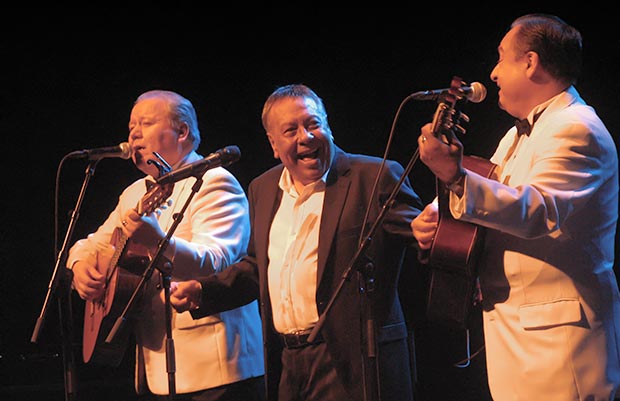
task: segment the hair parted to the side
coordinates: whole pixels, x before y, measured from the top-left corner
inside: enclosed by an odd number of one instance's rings
[[[267,132],[268,128],[268,116],[274,103],[279,100],[285,98],[311,98],[317,105],[321,114],[325,124],[327,124],[327,113],[322,99],[311,89],[306,85],[297,83],[299,84],[289,84],[276,88],[267,99],[264,104],[261,117],[263,127]]]
[[[189,139],[193,145],[193,150],[197,150],[201,142],[201,138],[196,111],[191,101],[179,94],[173,91],[156,89],[145,92],[138,96],[134,103],[135,104],[143,100],[156,98],[166,100],[170,108],[169,113],[173,127],[178,127],[182,124],[188,125]]]
[[[582,37],[579,31],[557,16],[543,13],[535,13],[521,16],[513,21],[510,28],[520,27],[517,33],[517,46],[522,52],[533,51],[537,53],[542,67],[554,77],[572,85],[576,83],[581,73],[582,67]]]

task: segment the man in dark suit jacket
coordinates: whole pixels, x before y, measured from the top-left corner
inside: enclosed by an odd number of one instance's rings
[[[259,297],[266,349],[267,394],[268,400],[354,400],[371,399],[411,401],[413,394],[406,325],[397,290],[400,272],[407,247],[416,243],[409,224],[420,212],[422,204],[407,178],[385,210],[385,205],[404,171],[400,163],[375,157],[347,153],[335,145],[322,100],[309,88],[303,85],[286,85],[275,90],[264,104],[262,120],[275,156],[283,162],[253,180],[249,187],[251,234],[247,257],[224,271],[198,281],[173,283],[171,301],[176,310],[190,310],[196,318],[240,306]],[[323,313],[326,320],[312,343],[307,340]],[[382,222],[369,238],[368,231],[385,211]],[[362,248],[361,258],[355,257]]]

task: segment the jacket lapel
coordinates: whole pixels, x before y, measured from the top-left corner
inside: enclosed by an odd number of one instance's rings
[[[282,198],[282,192],[278,185],[279,180],[283,167],[282,166],[270,172],[272,176],[265,182],[261,182],[258,188],[258,192],[255,197],[256,203],[254,222],[255,227],[254,238],[256,255],[258,264],[266,269],[268,262],[268,254],[267,252],[269,240],[269,234],[274,217]]]
[[[340,219],[350,187],[350,179],[347,173],[350,168],[349,162],[345,153],[340,149],[336,147],[336,153],[327,178],[325,196],[319,235],[317,285],[320,283],[326,266],[328,256],[330,252]]]

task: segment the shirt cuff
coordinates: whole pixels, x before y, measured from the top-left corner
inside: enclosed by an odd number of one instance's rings
[[[453,182],[446,186],[448,190],[455,193],[459,198],[463,196],[465,184],[465,181],[467,174],[465,170],[463,170],[462,174]]]

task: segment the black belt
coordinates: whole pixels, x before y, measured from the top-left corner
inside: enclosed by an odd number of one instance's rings
[[[312,331],[311,329],[295,333],[284,334],[280,334],[280,337],[285,348],[289,349],[305,347],[312,344],[318,344],[324,342],[324,341],[320,333],[317,335],[312,343],[309,342],[308,339]]]

